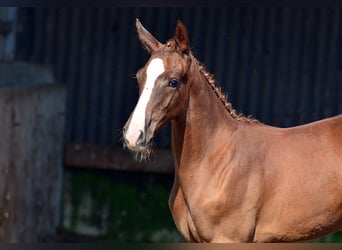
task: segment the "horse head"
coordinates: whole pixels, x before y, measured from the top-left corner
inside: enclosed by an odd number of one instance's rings
[[[164,44],[160,42],[144,28],[137,18],[136,25],[138,36],[144,48],[150,53],[150,57],[146,64],[136,73],[136,77],[139,87],[139,99],[133,111],[125,125],[123,131],[124,144],[132,151],[142,156],[146,155],[150,150],[151,140],[161,128],[184,111],[187,103],[189,89],[188,78],[188,72],[190,67],[191,61],[188,36],[185,26],[178,20],[174,36]]]

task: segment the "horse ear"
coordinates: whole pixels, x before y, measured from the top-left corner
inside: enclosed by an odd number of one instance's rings
[[[174,38],[176,42],[176,43],[180,49],[183,53],[188,53],[189,49],[189,41],[187,31],[184,25],[181,21],[178,20],[177,23],[176,29],[175,33]]]
[[[144,48],[151,54],[161,46],[161,43],[149,32],[145,29],[137,17],[136,22],[136,27],[139,39],[141,42]]]

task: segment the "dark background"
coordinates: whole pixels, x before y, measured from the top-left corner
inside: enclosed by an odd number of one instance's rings
[[[66,142],[93,143],[108,145],[120,143],[121,129],[137,100],[137,87],[134,77],[136,71],[146,62],[148,55],[141,47],[135,32],[135,18],[139,18],[145,27],[163,43],[173,35],[176,21],[181,20],[187,27],[191,41],[192,50],[199,60],[205,64],[209,72],[213,73],[219,86],[229,94],[229,99],[238,111],[251,115],[265,123],[283,127],[298,125],[340,113],[342,109],[341,97],[342,93],[342,24],[341,7],[307,7],[303,8],[273,7],[242,7],[220,6],[211,8],[205,7],[95,7],[61,7],[19,8],[19,23],[16,46],[16,59],[46,65],[53,69],[57,80],[66,84],[68,90]],[[169,147],[169,138],[168,131],[164,131],[158,141],[162,147]]]

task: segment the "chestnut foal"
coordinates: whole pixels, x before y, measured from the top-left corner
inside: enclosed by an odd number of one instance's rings
[[[174,37],[165,44],[161,43],[148,32],[137,19],[136,25],[139,38],[143,46],[151,55],[146,65],[137,72],[137,79],[140,90],[140,98],[123,131],[125,146],[143,157],[149,154],[151,139],[166,124],[171,121],[172,125],[172,149],[175,167],[175,178],[169,202],[171,212],[178,229],[189,242],[293,242],[316,238],[333,232],[342,228],[342,115],[301,126],[289,128],[279,128],[266,125],[258,121],[237,114],[216,86],[213,79],[198,62],[190,50],[187,32],[183,24],[178,21]]]

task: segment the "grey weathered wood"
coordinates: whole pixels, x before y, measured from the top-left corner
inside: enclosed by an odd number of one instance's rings
[[[41,240],[54,234],[60,220],[60,213],[62,186],[62,158],[63,132],[65,120],[65,88],[61,85],[42,85],[38,86],[7,88],[0,89],[0,242],[31,242]]]
[[[26,86],[41,85],[42,83],[47,84],[54,84],[55,81],[52,73],[51,69],[34,64],[23,62],[11,61],[13,62],[0,62],[0,87],[10,87],[15,86],[17,87],[22,86]]]

